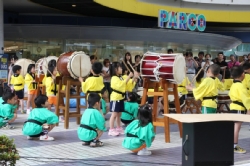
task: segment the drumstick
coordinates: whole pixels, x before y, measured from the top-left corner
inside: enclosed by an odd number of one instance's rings
[[[130,63],[129,61],[128,63],[134,72],[135,74],[136,71],[135,70]],[[140,79],[140,77],[137,78]]]
[[[223,72],[223,79],[225,79],[225,75],[226,67]]]
[[[82,73],[81,62],[81,55],[80,57],[80,77],[82,77]]]
[[[122,61],[128,71],[131,72],[131,71],[128,67],[124,61],[123,59]]]
[[[193,83],[194,82],[196,78],[200,73],[203,69],[202,67],[198,72],[194,77],[195,78],[193,78],[191,83]]]

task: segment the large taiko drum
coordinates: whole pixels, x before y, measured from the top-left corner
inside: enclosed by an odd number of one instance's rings
[[[67,52],[69,53],[65,53],[61,54],[57,62],[57,69],[61,76],[69,76],[75,79],[81,76],[82,77],[89,75],[91,68],[91,64],[89,56],[88,56],[83,52]],[[81,72],[80,70],[81,68]]]
[[[163,54],[150,52],[146,52],[148,53],[145,53],[141,61],[141,76],[143,77],[150,78],[150,80],[155,81],[159,81],[160,78],[168,80],[174,83],[179,84],[182,82],[185,77],[185,72],[186,63],[184,58],[183,55],[179,54]]]
[[[218,96],[218,103],[230,103],[231,102],[229,94],[229,91],[219,91]]]
[[[17,60],[14,65],[18,65],[22,67],[21,72],[21,76],[22,74],[25,78],[25,76],[27,73],[28,66],[31,64],[35,64],[35,62],[29,59],[22,58],[22,59]]]
[[[43,74],[47,74],[48,64],[51,60],[56,60],[57,62],[58,58],[59,57],[53,56],[47,56],[49,57],[45,57],[40,59],[36,62],[35,67],[36,73],[40,74],[39,75],[43,73]]]

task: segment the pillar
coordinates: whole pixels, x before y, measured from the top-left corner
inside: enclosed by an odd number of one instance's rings
[[[1,53],[4,53],[4,49],[3,51],[4,45],[4,16],[3,13],[4,15],[3,9],[4,11],[3,6],[3,0],[0,0],[0,47]]]

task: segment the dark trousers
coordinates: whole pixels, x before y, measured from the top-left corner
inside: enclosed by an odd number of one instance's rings
[[[111,91],[110,82],[104,82],[105,89],[108,91],[109,95],[108,98],[109,96],[109,101],[110,99]]]

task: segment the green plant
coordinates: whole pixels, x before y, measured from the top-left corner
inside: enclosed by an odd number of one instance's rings
[[[20,157],[14,143],[14,141],[13,139],[9,139],[7,136],[3,135],[1,136],[0,137],[0,165],[3,166],[13,166],[15,165],[17,160],[19,160]]]

